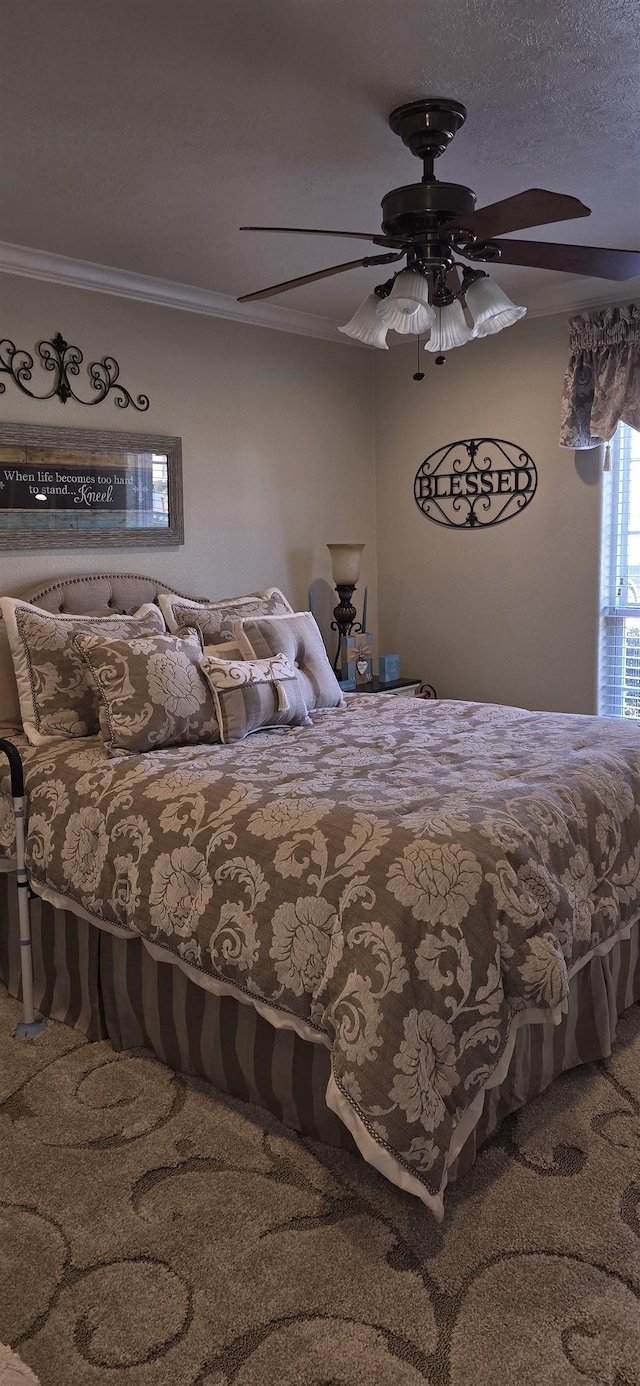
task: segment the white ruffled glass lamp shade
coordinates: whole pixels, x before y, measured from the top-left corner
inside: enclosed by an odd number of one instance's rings
[[[465,320],[461,303],[456,299],[451,303],[436,310],[436,320],[428,340],[425,345],[426,350],[433,353],[444,353],[469,341],[473,335]]]
[[[505,313],[500,313],[489,319],[478,328],[474,330],[472,336],[474,340],[482,338],[496,333],[512,325],[526,314],[527,309],[523,307],[516,307],[515,304],[513,309],[505,310]]]
[[[386,338],[388,325],[382,321],[378,315],[378,307],[381,301],[374,293],[367,297],[347,324],[338,328],[339,331],[366,344],[382,349],[388,349]]]
[[[379,315],[386,329],[391,329],[401,334],[423,335],[429,331],[435,321],[435,313],[432,306],[418,307],[411,313],[392,305],[383,315],[379,309]]]
[[[359,580],[361,559],[364,544],[327,544],[330,553],[333,579],[336,586],[356,586]]]
[[[435,312],[429,302],[429,284],[425,276],[412,269],[405,269],[396,276],[389,297],[380,301],[377,312],[379,318],[387,327],[400,333],[418,335],[427,332],[435,322]]]
[[[491,280],[488,276],[484,275],[469,286],[465,291],[465,297],[468,309],[473,319],[474,324],[472,335],[475,338],[491,335],[513,324],[524,316],[527,311],[525,307],[515,305],[498,285]]]

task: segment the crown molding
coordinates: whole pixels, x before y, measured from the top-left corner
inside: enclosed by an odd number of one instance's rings
[[[117,268],[0,241],[0,272],[17,275],[176,309],[285,332],[337,342],[343,345],[361,347],[361,343],[339,333],[337,324],[324,316],[307,313],[266,302],[240,303],[230,296],[175,281],[165,280]],[[621,303],[640,294],[640,277],[627,281],[625,288],[619,283],[572,276],[539,290],[534,303],[528,307],[527,317],[532,318]],[[391,345],[402,345],[407,343],[402,337]]]
[[[6,273],[144,302],[157,305],[310,337],[314,337],[350,345],[351,341],[338,333],[337,324],[319,315],[307,313],[264,302],[240,303],[230,296],[175,281],[165,280],[129,271],[0,241],[0,273]]]
[[[635,300],[640,292],[640,276],[626,281],[605,281],[584,277],[573,277],[539,290],[536,295],[536,300],[527,310],[527,318],[533,318],[580,311],[605,306],[613,306]]]

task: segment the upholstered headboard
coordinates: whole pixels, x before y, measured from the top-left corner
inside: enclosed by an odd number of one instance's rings
[[[168,592],[184,597],[188,596],[158,579],[130,573],[90,574],[56,579],[45,586],[32,587],[18,594],[22,599],[52,612],[74,614],[110,615],[131,613],[144,603],[157,601],[158,592]]]
[[[110,573],[81,575],[56,579],[45,585],[39,585],[13,595],[51,612],[105,616],[132,612],[144,603],[157,601],[158,592],[169,592],[183,597],[189,595],[178,591],[162,580],[131,573]],[[21,726],[17,689],[11,656],[3,623],[0,619],[0,734],[9,735]]]

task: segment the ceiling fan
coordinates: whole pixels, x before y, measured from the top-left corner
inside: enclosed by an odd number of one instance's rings
[[[475,192],[463,185],[438,181],[434,174],[434,160],[443,154],[466,119],[466,108],[456,101],[442,98],[426,98],[394,108],[388,120],[392,129],[423,165],[422,181],[391,190],[382,199],[382,233],[366,233],[283,227],[244,227],[240,230],[331,236],[369,240],[386,252],[336,265],[241,296],[240,303],[261,299],[355,268],[394,263],[406,257],[406,265],[373,292],[342,331],[374,346],[385,347],[387,329],[416,334],[430,332],[427,349],[440,352],[474,337],[489,335],[519,319],[527,310],[515,306],[484,272],[458,263],[457,257],[473,262],[500,263],[619,280],[640,274],[640,252],[609,248],[530,241],[495,239],[511,232],[590,215],[590,209],[574,196],[533,188],[476,210]],[[463,302],[473,323],[469,326],[463,314]]]

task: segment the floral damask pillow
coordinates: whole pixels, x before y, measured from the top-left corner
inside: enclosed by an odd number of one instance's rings
[[[201,631],[205,647],[216,646],[216,656],[238,660],[242,655],[233,633],[233,625],[236,620],[248,617],[290,613],[292,609],[283,593],[277,588],[270,588],[262,593],[252,593],[246,596],[222,599],[205,603],[182,598],[174,594],[159,594],[158,601],[170,632],[177,633],[191,626]]]
[[[99,725],[97,696],[73,639],[79,634],[99,634],[125,640],[134,635],[145,636],[165,630],[164,618],[156,605],[144,604],[131,616],[92,617],[50,613],[23,601],[6,597],[0,599],[0,605],[14,665],[23,726],[29,741],[35,745],[57,737],[84,737],[98,733]]]
[[[241,740],[252,732],[277,726],[308,725],[310,721],[295,669],[283,655],[256,661],[234,661],[205,654],[201,667],[213,693],[222,742],[226,744]]]
[[[90,635],[77,635],[76,647],[90,674],[98,694],[100,727],[109,754],[138,753],[174,745],[221,741],[210,689],[199,667],[203,652],[199,633],[192,629],[181,636],[166,634],[121,641]]]

